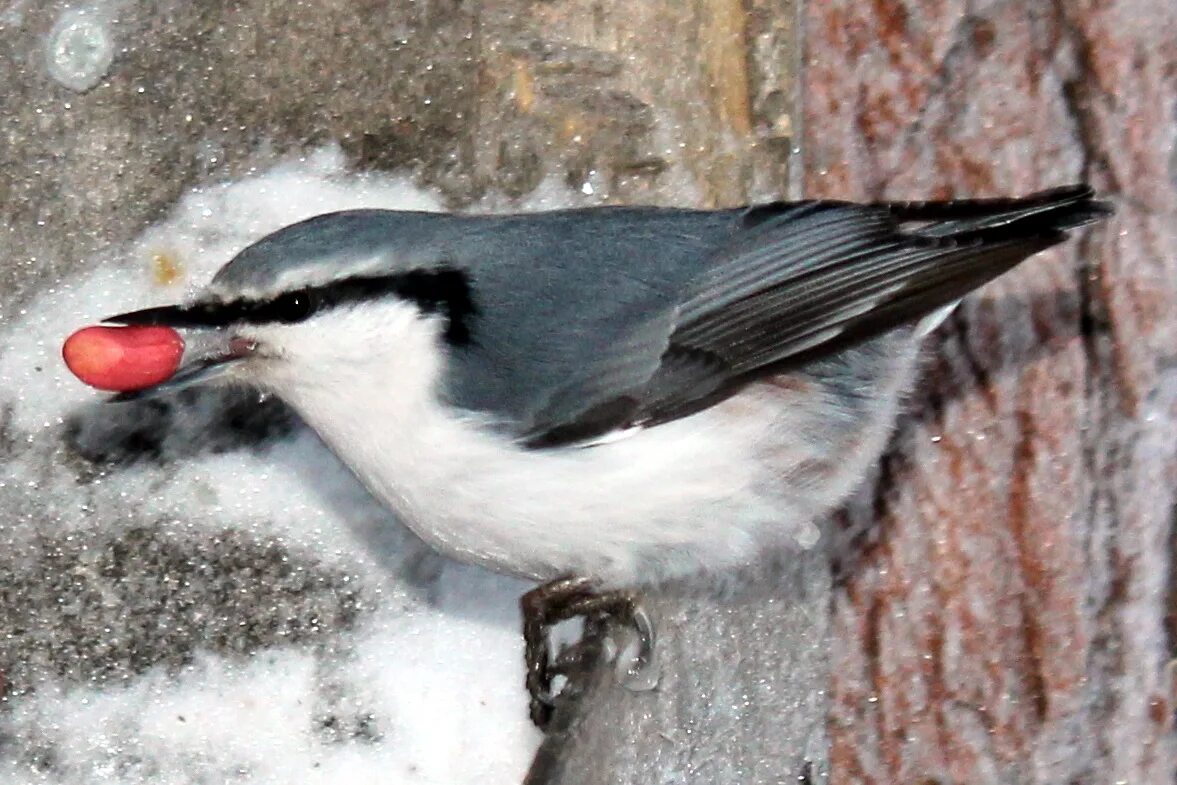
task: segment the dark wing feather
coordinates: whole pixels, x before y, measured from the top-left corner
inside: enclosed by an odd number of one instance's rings
[[[944,202],[895,202],[861,205],[837,202],[808,202],[759,206],[746,211],[743,228],[715,257],[684,298],[660,365],[643,388],[616,396],[616,403],[593,411],[609,411],[613,418],[593,417],[593,429],[567,423],[533,444],[563,444],[562,432],[585,438],[589,431],[636,424],[653,425],[686,416],[718,402],[752,380],[792,369],[918,319],[960,298],[1034,254],[1065,240],[1066,231],[1098,220],[1112,212],[1085,186],[1070,186],[1018,199],[999,199]]]
[[[637,416],[649,424],[672,420],[705,408],[752,379],[789,370],[916,320],[960,298],[1034,254],[1065,240],[1067,230],[1101,219],[1111,211],[1085,186],[1072,186],[1018,199],[856,205],[820,202],[778,206],[778,215],[766,218],[764,206],[751,215],[756,227],[736,246],[723,254],[695,293],[684,304],[662,368],[650,381]],[[708,357],[707,364],[695,362],[696,376],[684,380],[682,357]]]

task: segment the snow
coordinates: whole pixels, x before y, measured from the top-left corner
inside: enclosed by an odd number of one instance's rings
[[[0,664],[8,687],[0,711],[0,783],[185,783],[238,781],[256,783],[511,783],[521,781],[540,738],[527,719],[517,601],[525,585],[433,556],[375,503],[315,436],[272,402],[212,393],[141,407],[108,404],[69,375],[60,359],[60,344],[70,332],[112,313],[184,299],[245,245],[286,224],[326,211],[358,207],[439,210],[438,200],[396,177],[348,174],[339,150],[329,148],[243,180],[205,186],[182,199],[169,216],[126,247],[87,261],[81,273],[43,290],[0,328],[0,608]],[[529,206],[565,205],[579,197],[549,183]],[[223,412],[234,402],[267,413],[241,430]]]
[[[124,687],[96,689],[47,685],[14,706],[5,731],[27,750],[52,742],[55,752],[53,777],[9,759],[0,769],[4,782],[175,783],[239,780],[260,783],[487,783],[520,781],[536,739],[526,724],[518,687],[521,676],[512,614],[504,612],[503,591],[478,577],[454,593],[453,602],[477,606],[477,617],[464,617],[454,609],[376,614],[351,640],[352,651],[344,661],[325,661],[312,653],[286,649],[266,650],[240,663],[206,654],[176,675],[153,670]],[[324,686],[347,689],[350,704],[364,725],[356,740],[341,739],[321,718]],[[469,590],[492,593],[485,602],[465,594]]]

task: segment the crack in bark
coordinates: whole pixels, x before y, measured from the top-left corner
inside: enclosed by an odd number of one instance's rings
[[[1118,193],[1123,190],[1109,158],[1100,141],[1100,135],[1095,115],[1089,108],[1096,94],[1089,85],[1095,83],[1094,47],[1068,14],[1068,4],[1062,0],[1053,0],[1056,21],[1062,34],[1062,40],[1069,44],[1075,57],[1074,72],[1070,77],[1061,79],[1063,100],[1069,114],[1075,122],[1078,135],[1076,141],[1082,153],[1083,162],[1082,169],[1085,179],[1089,179],[1094,168],[1108,181],[1107,191]]]
[[[867,104],[866,88],[865,84],[860,84],[855,97],[855,109],[852,116],[855,130],[865,146],[869,146],[869,142],[874,135],[869,129],[866,122],[867,112],[865,108]],[[862,179],[868,183],[866,198],[877,200],[885,199],[884,193],[886,180],[884,179],[879,161],[876,156],[859,162],[870,168],[870,173]]]
[[[1022,575],[1023,585],[1018,595],[1018,606],[1021,623],[1021,641],[1024,659],[1018,658],[1013,663],[1021,672],[1021,681],[1032,702],[1037,727],[1041,727],[1046,718],[1048,706],[1047,679],[1042,654],[1042,628],[1029,596],[1030,591],[1040,592],[1039,580],[1041,569],[1034,565],[1027,534],[1028,506],[1032,496],[1029,481],[1035,456],[1035,446],[1039,437],[1033,416],[1020,406],[1017,415],[1019,435],[1014,451],[1009,497],[1008,526],[1015,546],[1019,571]]]
[[[958,60],[967,54],[976,51],[976,28],[983,18],[966,10],[949,34],[951,42],[937,64],[932,68],[927,93],[916,114],[903,131],[902,149],[909,150],[912,145],[925,145],[927,140],[924,135],[926,119],[936,99],[942,100],[952,113],[960,113],[963,104],[969,100],[969,96],[961,91],[949,89],[956,74]],[[896,168],[887,173],[887,180],[893,179],[899,172]]]
[[[1085,477],[1090,484],[1083,531],[1093,533],[1100,530],[1099,520],[1103,517],[1106,542],[1101,543],[1101,553],[1093,553],[1090,540],[1084,546],[1089,558],[1101,557],[1107,565],[1111,579],[1103,597],[1093,597],[1097,604],[1094,615],[1095,631],[1087,670],[1106,684],[1123,672],[1122,653],[1117,644],[1123,637],[1118,609],[1125,601],[1130,569],[1120,548],[1118,530],[1122,516],[1118,495],[1110,482],[1123,464],[1122,441],[1112,429],[1120,395],[1114,370],[1115,334],[1099,327],[1109,324],[1107,296],[1099,284],[1104,271],[1090,264],[1098,249],[1091,233],[1085,233],[1076,244],[1080,262],[1077,286],[1080,296],[1080,331],[1085,360],[1084,417],[1080,435]],[[1097,117],[1091,106],[1098,97],[1090,85],[1097,84],[1092,43],[1069,15],[1067,3],[1055,0],[1054,9],[1065,39],[1075,53],[1074,73],[1062,81],[1062,99],[1075,124],[1077,145],[1082,152],[1082,177],[1089,182],[1096,174],[1108,184],[1105,191],[1115,193],[1123,189],[1102,140]],[[1116,690],[1101,690],[1103,698],[1092,707],[1100,728],[1106,728],[1119,703]],[[1114,744],[1105,731],[1096,734],[1095,744],[1101,758],[1108,759],[1114,752]]]
[[[1177,504],[1170,508],[1168,540],[1169,556],[1165,609],[1164,627],[1166,635],[1166,650],[1170,659],[1177,659]]]
[[[996,412],[998,408],[996,388],[989,370],[981,359],[973,350],[969,338],[971,328],[969,316],[964,308],[956,308],[948,320],[952,327],[960,358],[964,361],[966,369],[974,382],[972,389],[980,392],[990,412]]]
[[[883,601],[878,593],[872,593],[864,613],[863,652],[866,664],[866,680],[870,687],[871,694],[868,699],[873,699],[875,735],[880,744],[880,753],[888,770],[893,772],[897,766],[898,754],[888,742],[890,735],[886,731],[886,707],[883,701],[883,677],[881,667],[881,618],[883,614]]]

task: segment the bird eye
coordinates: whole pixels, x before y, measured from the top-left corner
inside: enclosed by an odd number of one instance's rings
[[[314,313],[318,305],[317,300],[313,292],[307,291],[301,291],[282,295],[271,303],[271,319],[286,323],[293,323],[305,320]]]

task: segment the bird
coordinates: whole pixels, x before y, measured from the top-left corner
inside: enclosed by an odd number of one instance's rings
[[[203,383],[248,385],[273,393],[292,407],[371,491],[425,542],[449,557],[544,584],[523,598],[532,703],[549,701],[545,625],[584,609],[630,609],[631,588],[747,565],[775,547],[813,544],[815,522],[846,499],[884,450],[917,373],[921,341],[973,290],[1113,211],[1081,183],[1014,198],[873,202],[806,200],[717,209],[605,206],[495,216],[355,209],[320,215],[271,233],[238,253],[189,302],[147,308],[105,319],[115,325],[168,327],[193,334],[178,371],[162,383],[114,397],[124,401]]]

